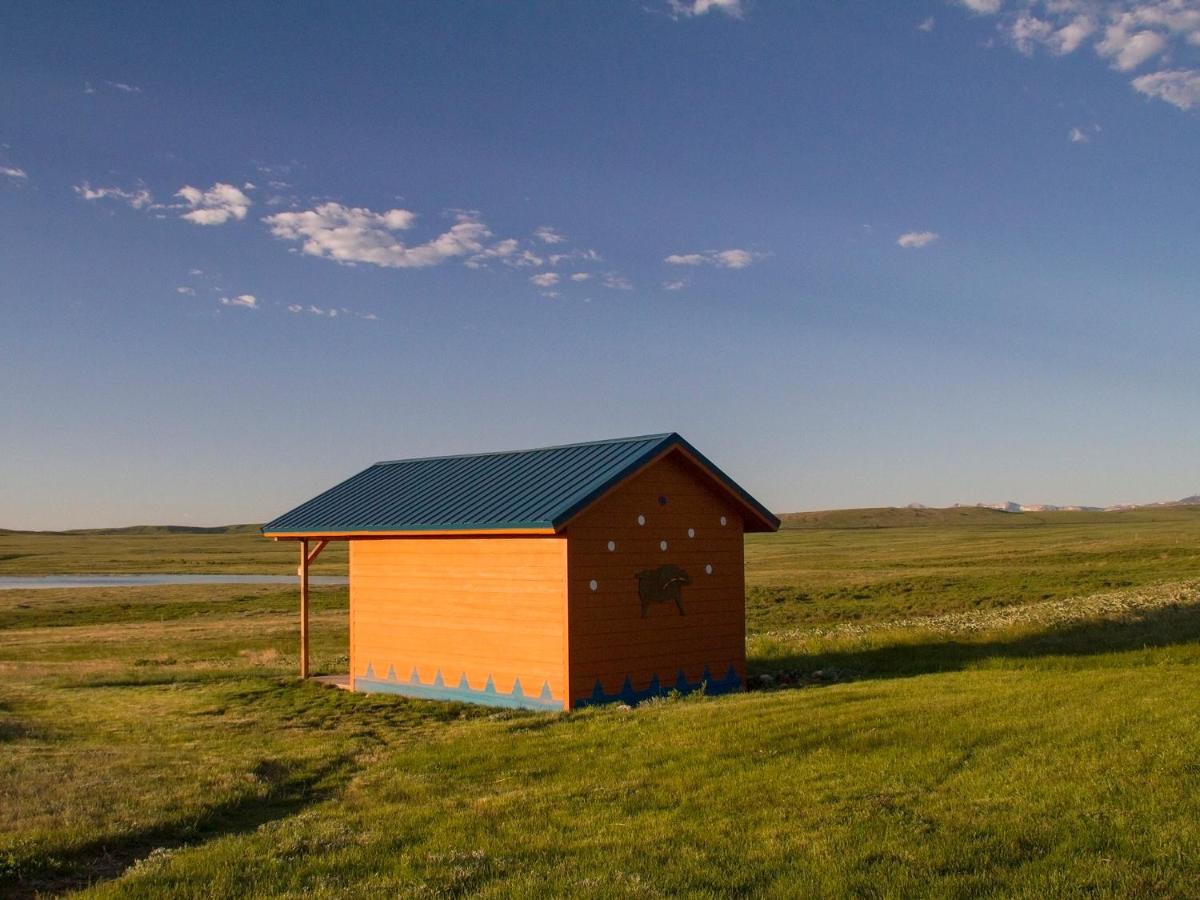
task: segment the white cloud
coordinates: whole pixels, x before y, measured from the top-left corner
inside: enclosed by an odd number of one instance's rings
[[[935,27],[935,18],[931,16],[922,21],[916,26],[917,30],[924,32],[932,32]]]
[[[671,265],[691,266],[712,265],[723,268],[734,269],[742,269],[748,267],[765,256],[765,254],[734,248],[720,251],[714,250],[681,254],[673,254],[664,258],[664,262]]]
[[[194,288],[186,286],[181,286],[176,288],[177,293],[184,295],[195,296],[196,292]]]
[[[1126,16],[1106,29],[1104,39],[1096,45],[1097,52],[1102,56],[1112,59],[1114,68],[1123,71],[1130,71],[1138,67],[1144,62],[1163,51],[1167,46],[1167,39],[1156,31],[1144,30],[1131,33],[1128,28],[1130,17]]]
[[[903,248],[922,248],[935,241],[940,237],[936,232],[929,231],[915,232],[916,231],[903,233],[897,240],[897,245]]]
[[[204,274],[203,270],[198,268],[191,268],[188,274],[194,276],[199,276]]]
[[[253,309],[258,309],[258,302],[256,296],[249,294],[243,294],[232,297],[221,297],[219,302],[223,305]]]
[[[28,178],[27,173],[21,168],[5,166],[0,166],[0,174],[15,179],[24,180]]]
[[[232,185],[218,182],[206,191],[186,185],[177,192],[175,196],[180,197],[191,210],[181,217],[198,225],[220,225],[232,219],[244,220],[252,203],[250,199],[238,188]]]
[[[730,249],[715,253],[715,260],[717,265],[725,268],[736,269],[746,268],[762,257],[762,255],[741,249]]]
[[[1196,0],[1017,0],[1009,5],[996,0],[958,0],[959,5],[980,14],[999,14],[999,30],[1018,51],[1031,56],[1039,47],[1059,56],[1073,53],[1086,43],[1091,43],[1096,53],[1118,71],[1133,72],[1155,58],[1170,60],[1176,57],[1176,51],[1200,46],[1200,2]],[[1189,109],[1197,103],[1188,73],[1195,69],[1175,68],[1136,78],[1130,84],[1139,92],[1165,101],[1182,109]],[[1173,47],[1173,42],[1182,42],[1182,47]]]
[[[557,232],[551,226],[541,226],[534,231],[534,236],[543,243],[548,244],[559,244],[563,243],[567,240],[565,236]]]
[[[456,223],[447,231],[422,244],[408,245],[397,237],[396,232],[407,230],[413,226],[417,215],[401,208],[378,213],[366,208],[351,208],[335,202],[328,202],[308,211],[279,213],[263,218],[274,236],[283,240],[302,242],[301,250],[304,254],[330,259],[343,264],[366,263],[387,268],[418,268],[438,265],[451,259],[484,253],[484,240],[492,236],[490,230],[472,212],[458,212]]]
[[[628,278],[617,272],[607,272],[601,274],[601,283],[603,287],[613,290],[633,290],[633,285]]]
[[[688,18],[705,15],[713,11],[718,11],[732,18],[742,18],[744,14],[742,0],[668,0],[668,7],[673,18]]]
[[[1178,70],[1164,70],[1136,77],[1132,83],[1134,89],[1147,96],[1158,98],[1183,110],[1189,110],[1195,106],[1200,106],[1200,70]]]
[[[1071,143],[1085,143],[1089,141],[1089,137],[1084,131],[1077,127],[1073,127],[1070,131],[1068,136]]]
[[[560,281],[560,277],[557,273],[547,272],[530,277],[530,282],[539,287],[550,287],[556,285]]]
[[[993,14],[998,13],[1002,5],[1002,0],[959,0],[962,6],[978,14]]]
[[[592,277],[590,273],[584,272],[577,272],[570,275],[570,280],[574,282],[583,282],[588,280]]]
[[[153,196],[144,186],[132,191],[114,187],[100,187],[94,188],[86,181],[73,187],[76,194],[85,200],[91,201],[105,199],[115,199],[126,203],[134,209],[141,209],[153,207]]]
[[[678,291],[684,289],[686,286],[686,282],[682,280],[677,280],[673,281],[668,281],[663,283],[662,287],[668,291]]]

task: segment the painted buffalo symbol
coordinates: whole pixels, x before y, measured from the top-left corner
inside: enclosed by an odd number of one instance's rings
[[[641,604],[641,613],[644,618],[650,604],[674,602],[682,616],[684,613],[682,602],[682,588],[693,583],[687,571],[676,565],[668,564],[654,569],[649,569],[637,573],[638,591]]]

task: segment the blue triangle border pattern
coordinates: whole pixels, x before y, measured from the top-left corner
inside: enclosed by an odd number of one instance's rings
[[[706,695],[717,695],[740,691],[744,684],[731,663],[725,675],[719,679],[714,679],[707,665],[698,682],[689,682],[682,669],[678,671],[674,683],[663,684],[655,673],[646,689],[633,689],[631,678],[627,674],[620,690],[613,694],[606,693],[601,680],[597,679],[591,696],[574,702],[579,707],[621,702],[631,706],[649,699],[665,696],[673,690],[683,694],[693,693],[703,688]]]
[[[478,704],[495,707],[527,709],[539,711],[563,711],[563,702],[553,697],[548,681],[544,681],[538,694],[525,693],[518,678],[511,693],[501,693],[496,689],[493,677],[489,672],[484,689],[473,689],[465,672],[461,673],[456,685],[450,687],[439,668],[432,682],[424,684],[415,665],[407,679],[397,678],[394,665],[389,667],[387,678],[379,679],[370,662],[364,674],[353,679],[354,691],[368,693],[389,693],[413,698]]]

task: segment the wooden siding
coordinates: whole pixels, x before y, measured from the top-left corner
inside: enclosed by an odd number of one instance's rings
[[[745,629],[742,510],[719,491],[680,453],[671,453],[612,491],[568,525],[569,626],[568,631],[569,694],[572,706],[591,697],[598,679],[607,695],[617,694],[628,677],[634,690],[645,690],[655,676],[669,689],[681,669],[689,682],[699,682],[707,668],[713,678],[722,678],[732,666],[740,680],[745,678]],[[652,603],[643,618],[636,573],[665,565],[676,565],[688,572],[692,583],[682,588],[683,616],[673,603]]]
[[[567,541],[561,537],[509,537],[450,537],[357,541],[350,542],[351,670],[353,679],[365,678],[369,664],[376,680],[383,680],[391,668],[400,681],[408,681],[415,667],[423,684],[432,684],[439,671],[446,685],[457,686],[464,672],[472,690],[483,691],[490,677],[498,694],[510,694],[518,677],[525,696],[537,696],[546,683],[555,699],[565,699],[565,634]]]

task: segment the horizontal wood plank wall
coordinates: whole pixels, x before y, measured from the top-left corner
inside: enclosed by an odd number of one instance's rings
[[[472,690],[483,691],[490,676],[497,694],[510,694],[518,677],[525,696],[537,696],[547,682],[554,699],[565,699],[565,624],[567,541],[560,537],[497,537],[467,538],[441,537],[350,542],[351,642],[351,672],[356,679],[364,679],[369,664],[376,680],[385,679],[390,667],[400,681],[408,681],[415,667],[423,684],[431,685],[439,671],[447,687],[456,687],[464,672]]]
[[[646,689],[656,675],[663,687],[673,687],[680,669],[691,684],[700,681],[706,668],[715,679],[721,679],[732,665],[739,679],[745,679],[745,631],[743,529],[738,509],[689,462],[672,453],[612,492],[568,526],[569,641],[568,652],[571,703],[591,698],[598,678],[607,695],[618,694],[628,676],[635,691]],[[673,603],[651,603],[643,619],[636,574],[665,565],[676,565],[688,572],[692,583],[682,589],[683,616]]]

